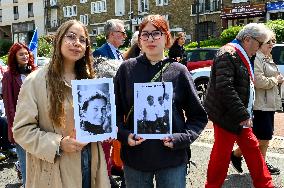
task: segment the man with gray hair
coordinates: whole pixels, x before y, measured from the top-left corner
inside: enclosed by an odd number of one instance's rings
[[[118,48],[123,44],[126,37],[126,35],[124,27],[124,23],[122,20],[116,19],[110,19],[109,21],[108,19],[104,28],[107,42],[93,52],[93,57],[105,57],[110,59],[114,59],[123,60],[122,54],[119,52]]]
[[[268,28],[262,24],[252,23],[245,26],[237,35],[236,39],[222,47],[217,53],[212,66],[209,86],[205,100],[204,105],[209,117],[213,121],[215,139],[208,166],[206,188],[221,187],[227,175],[228,167],[233,146],[236,141],[242,151],[253,181],[254,187],[269,188],[274,187],[272,179],[258,146],[258,141],[252,131],[252,106],[254,102],[254,77],[253,66],[251,59],[263,43],[268,41]]]

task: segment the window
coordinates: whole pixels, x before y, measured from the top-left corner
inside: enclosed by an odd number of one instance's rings
[[[18,0],[13,0],[13,3],[18,3]]]
[[[125,14],[125,0],[115,0],[115,15],[117,16],[121,16]]]
[[[0,22],[2,22],[2,9],[0,9]]]
[[[93,29],[92,32],[93,35],[97,35],[97,29]]]
[[[104,34],[104,27],[98,27],[97,30],[98,31],[97,34]]]
[[[88,1],[86,0],[80,0],[80,3],[86,3]]]
[[[77,7],[78,6],[74,5],[72,7],[72,15],[70,16],[77,16]]]
[[[33,8],[33,3],[28,3],[28,19],[30,17],[34,17]]]
[[[203,22],[199,23],[198,28],[199,28],[199,32],[200,40],[205,40],[216,36],[216,23],[214,22],[209,21],[207,22]]]
[[[149,9],[149,4],[148,0],[138,0],[138,11],[140,14],[143,13],[147,12]]]
[[[75,5],[71,6],[69,6],[63,7],[63,13],[64,17],[68,17],[77,16],[77,6]]]
[[[156,6],[159,6],[168,5],[168,0],[156,0]]]
[[[67,16],[70,17],[72,16],[73,7],[71,6],[67,6]]]
[[[13,9],[14,16],[14,20],[18,20],[19,19],[18,6],[14,6]]]
[[[50,0],[50,6],[56,6],[57,4],[57,0]]]
[[[97,11],[96,2],[91,2],[91,14],[97,13]]]
[[[64,17],[68,17],[67,12],[67,8],[65,7],[63,7],[63,13]]]
[[[102,0],[101,3],[102,12],[107,12],[107,9],[106,0]]]
[[[86,14],[84,15],[80,15],[80,20],[84,25],[88,25],[88,15]]]
[[[102,0],[104,1],[91,2],[91,14],[105,12],[107,12],[106,7],[106,0]]]

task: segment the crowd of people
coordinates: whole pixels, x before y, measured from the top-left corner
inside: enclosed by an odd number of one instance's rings
[[[281,109],[280,88],[283,78],[272,59],[270,52],[276,40],[275,33],[262,24],[251,23],[242,28],[234,40],[220,48],[213,62],[207,95],[203,105],[198,98],[192,78],[184,64],[186,58],[184,49],[185,33],[178,33],[173,44],[168,22],[162,15],[148,15],[142,20],[138,31],[134,33],[130,48],[123,55],[118,48],[123,45],[126,35],[124,23],[117,19],[108,20],[105,25],[106,43],[92,52],[88,31],[81,22],[74,20],[67,21],[58,28],[54,40],[54,49],[50,63],[37,71],[34,62],[34,58],[26,45],[16,42],[10,49],[8,57],[8,71],[4,73],[2,81],[2,91],[7,119],[7,124],[1,122],[1,134],[1,151],[11,149],[15,145],[24,187],[32,188],[43,187],[93,188],[124,187],[131,188],[135,187],[152,188],[154,179],[156,188],[185,188],[188,163],[190,156],[190,146],[199,136],[207,124],[209,118],[214,124],[214,142],[208,166],[206,188],[221,188],[226,177],[230,160],[238,172],[242,172],[242,154],[245,159],[256,188],[274,188],[271,175],[280,173],[279,169],[265,161],[266,152],[273,133],[274,112]],[[117,140],[109,139],[102,142],[83,143],[76,139],[71,80],[94,79],[101,77],[113,77],[116,111]],[[163,90],[163,95],[154,99],[155,94],[149,93],[141,116],[151,133],[169,132],[169,122],[171,118],[172,134],[162,139],[146,139],[139,135],[134,134],[134,83],[147,83],[149,82],[171,83],[173,88],[172,98]],[[85,131],[104,133],[110,126],[103,123],[101,118],[106,112],[106,97],[98,94],[83,103],[84,121],[81,125]],[[170,119],[168,108],[164,108],[166,100],[172,100],[171,111],[172,116]],[[120,174],[122,181],[121,186],[113,179],[112,174]],[[89,118],[96,107],[97,118]],[[165,49],[169,49],[169,57],[165,57]],[[235,141],[240,147],[233,151]],[[157,122],[166,126],[157,128]]]

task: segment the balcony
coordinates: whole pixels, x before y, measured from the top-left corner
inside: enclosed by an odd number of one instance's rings
[[[221,6],[220,1],[212,1],[209,3],[199,3],[199,12],[200,14],[212,12],[216,12],[221,10]],[[192,4],[191,8],[192,10],[192,14],[196,14],[197,12],[197,7],[196,5],[198,4]]]
[[[47,31],[50,32],[55,32],[61,24],[62,22],[62,21],[58,19],[56,20],[51,20],[47,21],[46,26]]]

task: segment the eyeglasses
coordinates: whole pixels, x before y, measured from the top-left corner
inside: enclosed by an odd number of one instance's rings
[[[114,31],[112,32],[116,32],[120,33],[125,36],[126,34],[126,32],[122,31]]]
[[[147,41],[151,35],[154,40],[159,40],[163,34],[164,33],[159,30],[155,30],[151,32],[150,33],[146,31],[142,31],[141,36],[140,34],[140,39],[144,41]]]
[[[256,40],[259,44],[259,49],[263,44],[265,42],[260,42],[259,40],[254,37],[251,36],[252,39]]]
[[[79,38],[79,43],[84,46],[87,44],[87,38],[82,36],[78,37],[77,38],[76,34],[72,33],[67,34],[65,36],[66,38],[66,42],[72,44],[76,43],[78,40]]]
[[[276,42],[276,40],[274,39],[269,40],[266,44],[275,44]]]

